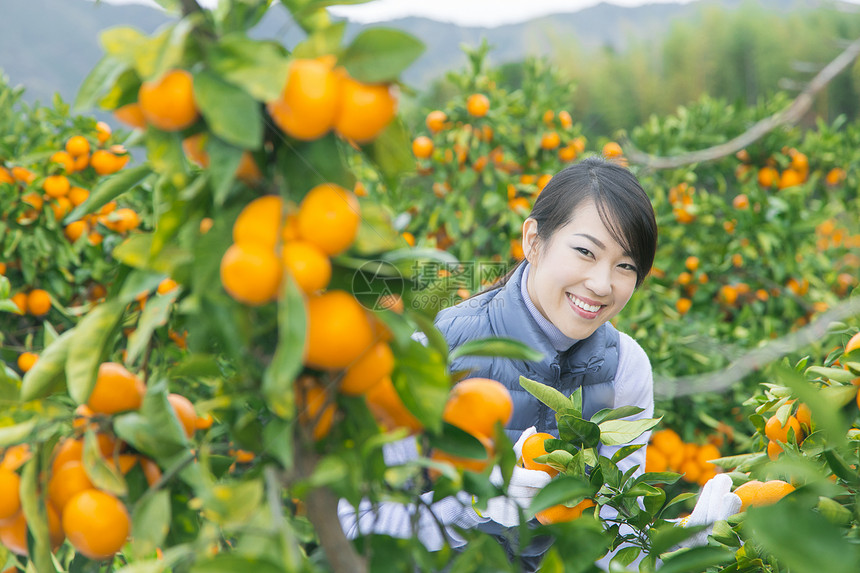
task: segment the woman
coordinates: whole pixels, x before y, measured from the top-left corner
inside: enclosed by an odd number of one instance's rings
[[[653,401],[651,368],[646,354],[632,338],[618,331],[608,322],[622,309],[650,271],[656,250],[657,230],[652,204],[635,177],[625,168],[598,158],[588,158],[557,173],[542,191],[523,227],[523,251],[526,259],[489,290],[439,313],[434,322],[452,349],[468,341],[494,336],[518,339],[542,353],[542,360],[530,362],[497,357],[462,357],[452,362],[451,371],[469,371],[468,377],[486,377],[502,382],[512,394],[515,409],[506,430],[511,440],[520,444],[524,435],[539,431],[558,435],[554,413],[519,386],[520,375],[551,385],[567,395],[583,387],[583,415],[586,419],[601,409],[633,404],[644,410],[630,419],[652,417]],[[451,526],[442,531],[436,523],[463,528],[477,527],[498,535],[511,556],[518,555],[526,568],[536,567],[547,543],[532,544],[529,548],[514,548],[510,536],[510,511],[489,509],[489,515],[479,516],[472,508],[470,495],[445,499],[432,505],[433,515],[421,512],[418,536],[430,550],[441,548],[446,538],[453,547],[464,542]],[[415,509],[389,503],[372,512],[368,503],[357,511],[341,502],[341,518],[348,535],[373,532],[399,536],[411,535],[410,520]],[[515,467],[508,491],[523,508],[546,482],[543,473]],[[386,462],[392,465],[418,455],[413,441],[403,441],[386,450]],[[622,473],[637,464],[644,471],[645,447],[619,462]],[[610,457],[618,447],[601,447],[600,455]],[[650,433],[645,433],[635,442],[646,444]]]

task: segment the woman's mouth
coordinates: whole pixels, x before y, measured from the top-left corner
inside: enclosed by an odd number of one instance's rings
[[[579,298],[569,293],[566,293],[567,298],[573,309],[581,316],[588,319],[592,319],[596,317],[603,305],[596,305],[590,304]]]

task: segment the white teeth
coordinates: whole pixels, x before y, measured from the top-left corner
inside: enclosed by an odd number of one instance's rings
[[[595,306],[587,304],[579,299],[568,293],[567,294],[568,298],[577,306],[589,312],[598,312],[601,306]]]

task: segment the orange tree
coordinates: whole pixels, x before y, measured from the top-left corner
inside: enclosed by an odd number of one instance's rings
[[[2,205],[0,270],[4,313],[0,315],[1,349],[4,362],[17,366],[18,372],[8,371],[13,377],[30,369],[43,345],[39,332],[44,324],[46,340],[71,326],[97,301],[101,299],[118,272],[111,258],[113,248],[137,229],[148,216],[147,204],[142,201],[143,172],[137,168],[125,168],[131,158],[123,146],[128,132],[113,133],[108,125],[88,117],[70,115],[68,104],[57,98],[51,107],[25,104],[20,101],[23,90],[9,87],[4,80],[0,84],[0,126],[7,135],[0,144],[0,198]],[[84,214],[81,206],[92,197],[102,203],[100,208]],[[110,195],[117,186],[123,190],[135,188],[118,203]]]
[[[463,416],[445,413],[465,393],[451,392],[447,345],[428,320],[433,308],[415,308],[412,275],[416,258],[452,261],[441,252],[406,249],[383,209],[355,193],[347,158],[359,156],[389,182],[403,171],[401,150],[410,143],[396,120],[398,74],[421,52],[421,45],[408,35],[389,29],[369,29],[345,43],[344,24],[329,21],[326,1],[283,1],[307,37],[290,51],[275,41],[252,39],[249,33],[270,6],[266,1],[221,2],[215,11],[204,10],[193,1],[161,1],[178,18],[150,38],[129,27],[107,30],[101,38],[106,54],[83,83],[76,104],[81,110],[97,104],[131,127],[147,159],[128,176],[117,175],[62,219],[67,225],[129,195],[144,178],[152,221],[111,246],[111,280],[104,301],[84,309],[76,323],[62,329],[45,329],[44,350],[22,379],[2,378],[0,541],[4,566],[35,570],[224,571],[251,565],[272,571],[363,570],[441,570],[454,561],[466,570],[514,570],[497,541],[478,531],[463,532],[473,541],[463,553],[426,551],[416,536],[403,540],[381,535],[348,542],[336,515],[339,498],[355,506],[363,499],[420,505],[429,486],[441,497],[466,489],[481,507],[501,490],[489,481],[490,468],[499,462],[508,475],[515,460],[500,425],[511,411],[497,391],[494,410],[480,429],[457,427]],[[385,467],[383,445],[416,434],[424,456],[393,468]],[[569,535],[569,547],[606,547],[616,539],[592,519]],[[530,350],[507,341],[458,349],[458,354],[498,352],[533,359]],[[415,329],[427,333],[427,347],[411,339]],[[431,487],[424,478],[426,468],[439,473]],[[555,504],[570,500],[557,492],[546,499]],[[469,460],[481,462],[478,472],[463,468]],[[495,385],[480,383],[478,400]],[[563,562],[577,562],[580,556],[564,552]],[[641,494],[625,491],[625,503]],[[77,139],[69,155],[81,152]]]

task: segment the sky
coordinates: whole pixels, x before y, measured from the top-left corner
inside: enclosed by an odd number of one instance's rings
[[[332,14],[361,23],[372,23],[410,16],[418,16],[465,26],[493,27],[523,21],[553,13],[574,12],[597,4],[605,0],[374,0],[367,3],[348,6],[337,6],[330,9]],[[692,0],[612,0],[608,3],[625,6],[635,6],[648,3],[687,3]],[[156,5],[152,0],[101,0],[105,2],[115,4],[135,4]],[[198,0],[203,6],[213,6],[218,0]]]

